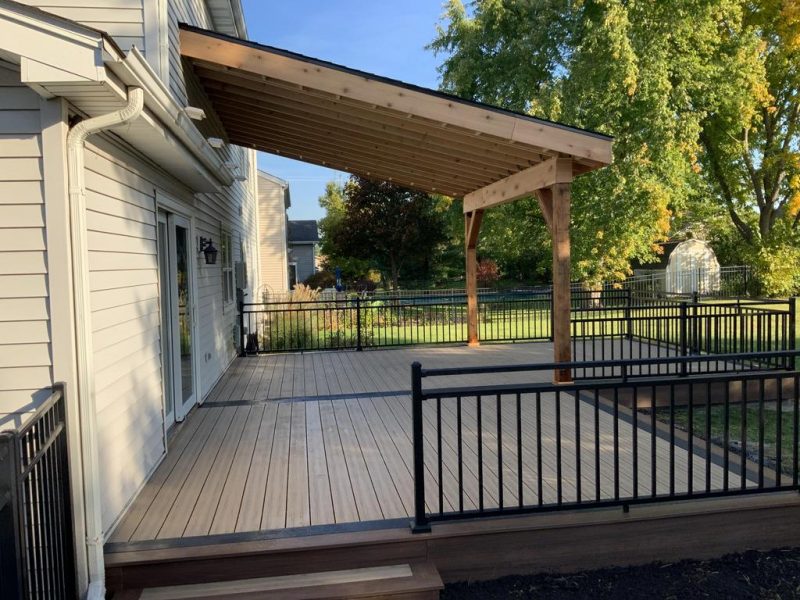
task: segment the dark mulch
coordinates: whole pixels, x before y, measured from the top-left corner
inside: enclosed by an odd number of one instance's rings
[[[504,599],[569,600],[576,599],[637,600],[712,598],[760,599],[781,600],[800,597],[800,547],[766,552],[750,551],[707,561],[685,561],[669,564],[656,563],[642,566],[604,569],[568,575],[545,574],[530,576],[512,576],[485,582],[447,584],[441,600],[496,600]]]

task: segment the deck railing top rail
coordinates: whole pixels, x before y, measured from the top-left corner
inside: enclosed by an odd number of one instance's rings
[[[537,363],[487,366],[455,367],[426,369],[418,362],[412,363],[419,366],[419,376],[423,378],[510,373],[552,371],[558,368],[567,370],[588,369],[599,367],[619,367],[623,369],[643,366],[662,365],[699,364],[718,361],[726,361],[734,364],[743,361],[767,364],[777,359],[790,359],[800,357],[800,350],[789,350],[785,351],[774,351],[726,354],[722,355],[698,355],[609,360],[577,361],[565,363]],[[423,392],[423,397],[431,397],[439,395],[447,390],[437,389]]]

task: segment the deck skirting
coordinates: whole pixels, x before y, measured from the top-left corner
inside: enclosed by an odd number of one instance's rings
[[[765,495],[697,500],[631,507],[628,514],[617,508],[565,512],[434,525],[431,534],[413,534],[408,527],[392,523],[390,527],[358,531],[333,532],[317,535],[187,546],[165,543],[159,548],[106,553],[107,586],[114,591],[149,586],[208,582],[314,571],[343,569],[421,561],[433,563],[445,582],[489,579],[505,575],[544,572],[573,572],[588,569],[690,559],[704,559],[749,549],[769,549],[800,544],[800,496],[792,491]]]

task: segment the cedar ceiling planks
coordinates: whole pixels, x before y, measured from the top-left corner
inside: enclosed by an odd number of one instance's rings
[[[212,103],[232,143],[352,173],[372,179],[387,180],[413,188],[460,197],[554,157],[571,157],[581,173],[610,163],[611,140],[607,137],[486,107],[359,72],[198,29],[181,26],[181,49]]]

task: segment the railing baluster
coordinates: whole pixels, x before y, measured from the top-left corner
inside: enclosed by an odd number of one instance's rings
[[[522,453],[523,449],[522,438],[522,417],[521,394],[517,392],[516,397],[516,402],[517,430],[516,434],[517,438],[517,464],[518,484],[517,488],[518,498],[518,505],[520,508],[524,505],[523,490],[523,458]]]
[[[484,508],[483,464],[483,443],[482,420],[482,396],[477,394],[476,399],[477,427],[477,443],[478,465],[478,484],[479,504],[478,508],[479,512],[483,512]]]
[[[542,450],[541,407],[541,392],[536,392],[536,412],[536,437],[537,459],[537,485],[538,503],[540,506],[544,504],[543,493]],[[796,443],[794,447],[798,447]],[[795,457],[795,462],[798,460]]]
[[[496,399],[496,435],[497,457],[498,481],[498,498],[499,508],[502,509],[504,505],[503,480],[503,458],[502,435],[502,405],[501,394],[497,394]]]

